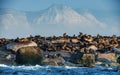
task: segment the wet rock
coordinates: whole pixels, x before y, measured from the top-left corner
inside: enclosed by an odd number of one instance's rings
[[[117,63],[119,63],[120,65],[120,55],[117,59]]]
[[[61,66],[64,65],[65,61],[64,58],[60,57],[58,57],[54,59],[57,63],[57,64]]]
[[[99,52],[98,57],[98,61],[105,63],[109,63],[116,62],[116,58],[114,53],[108,53],[100,54]]]
[[[17,64],[13,61],[8,60],[4,58],[0,58],[0,64],[13,65]]]
[[[46,65],[59,66],[63,66],[65,62],[64,58],[62,57],[58,54],[56,55],[52,56],[54,55],[50,56],[49,56],[43,60],[43,64]]]
[[[34,65],[38,64],[41,65],[42,61],[42,50],[39,50],[34,47],[23,47],[25,48],[21,48],[17,51],[16,56],[16,60],[17,64],[24,65],[22,64],[29,65]]]
[[[82,56],[83,58],[83,54],[84,53],[78,52],[71,55],[71,60],[69,60],[73,63],[77,64],[81,64]]]
[[[95,62],[95,58],[94,54],[84,54],[82,58],[82,64],[87,67],[94,67]]]
[[[47,63],[47,65],[56,66],[58,66],[57,62],[55,61],[51,61]]]
[[[111,63],[107,65],[114,67],[113,66],[115,67],[116,65],[116,67],[119,66],[120,66],[120,64],[116,63]]]
[[[53,59],[49,58],[45,58],[47,59],[44,59],[42,64],[45,65],[47,65],[58,66],[57,62]]]
[[[7,60],[14,61],[15,59],[15,55],[11,54],[7,55],[6,58]]]

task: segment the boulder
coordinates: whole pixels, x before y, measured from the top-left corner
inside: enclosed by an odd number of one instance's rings
[[[71,60],[69,60],[73,63],[77,64],[81,64],[81,60],[83,56],[83,53],[79,52],[71,55]]]
[[[15,59],[15,55],[11,54],[7,55],[6,58],[7,60],[14,61]]]
[[[119,62],[120,64],[119,56],[115,56],[117,55],[113,53],[109,53],[105,54],[106,53],[102,54],[98,54],[98,62],[100,62],[100,64],[99,65],[108,67],[109,66],[113,66],[111,67],[116,66],[120,66]]]
[[[82,58],[82,64],[86,67],[94,67],[95,62],[95,58],[94,54],[84,54]]]
[[[45,58],[47,59],[44,59],[42,64],[45,65],[58,66],[57,62],[53,59],[49,58]]]
[[[64,58],[60,56],[54,56],[50,57],[43,59],[43,65],[47,65],[58,66],[63,66],[65,62]]]
[[[58,66],[57,62],[55,61],[51,61],[47,63],[49,64],[48,65],[54,66]]]
[[[57,64],[61,66],[62,65],[64,65],[65,61],[63,57],[56,57],[55,59],[54,57],[54,62],[55,60]]]
[[[14,65],[17,64],[13,61],[8,60],[4,58],[0,58],[0,64],[10,65]]]
[[[28,42],[23,43],[19,43],[13,42],[7,44],[6,47],[6,48],[11,50],[15,52],[17,52],[17,50],[23,47],[31,47],[32,46],[37,47],[37,44],[35,42],[31,41]]]
[[[42,50],[39,50],[34,47],[24,47],[22,48],[21,48],[17,51],[16,56],[16,63],[20,65],[34,65],[39,64],[39,66],[42,62],[42,55],[43,57],[42,52],[43,54]]]
[[[120,65],[120,55],[117,59],[117,63],[119,63]]]
[[[103,62],[101,63],[106,63],[107,64],[108,63],[117,62],[116,59],[116,57],[114,53],[102,53],[104,54],[99,53],[98,56],[98,61]]]

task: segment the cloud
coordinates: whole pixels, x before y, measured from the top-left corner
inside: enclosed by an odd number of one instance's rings
[[[91,33],[95,35],[99,33],[99,34],[104,35],[109,35],[118,34],[119,30],[117,26],[111,25],[110,25],[107,23],[101,21],[96,18],[93,14],[89,13],[85,13],[83,16],[85,17],[83,24],[86,24],[87,28],[86,26],[87,30],[85,32],[89,34],[91,34]]]
[[[99,20],[92,14],[88,12],[87,12],[83,14],[81,14],[69,7],[65,6],[60,7],[56,6],[52,6],[54,7],[51,7],[45,11],[39,16],[35,19],[34,23],[41,31],[44,27],[45,29],[45,31],[43,30],[45,32],[48,34],[53,35],[50,33],[57,33],[59,32],[60,34],[64,32],[66,32],[70,34],[72,34],[76,33],[81,32],[94,35],[100,34],[103,35],[109,35],[118,34],[119,31],[117,27],[115,26],[111,26],[106,23],[103,22]],[[46,35],[45,33],[44,35]],[[53,29],[50,29],[51,28]],[[57,31],[58,30],[60,31]]]
[[[18,13],[14,11],[14,13],[10,13],[8,12],[10,11],[6,11],[9,13],[7,13],[0,15],[0,31],[1,29],[0,33],[0,37],[6,37],[7,39],[7,37],[11,38],[22,37],[26,35],[30,35],[32,29],[29,23],[25,14],[23,13]]]
[[[11,38],[22,37],[26,37],[30,35],[37,35],[48,36],[57,35],[61,35],[65,32],[70,35],[76,34],[80,32],[81,32],[93,35],[101,34],[102,35],[107,35],[120,34],[119,28],[118,26],[110,25],[107,23],[105,23],[96,18],[94,15],[88,12],[83,14],[81,14],[72,9],[68,7],[62,7],[65,8],[61,10],[53,9],[53,8],[49,10],[49,9],[41,13],[35,15],[35,13],[29,14],[30,13],[21,12],[11,9],[13,10],[10,10],[6,9],[5,12],[7,13],[2,13],[2,15],[0,11],[0,37]],[[33,17],[34,15],[34,19]]]

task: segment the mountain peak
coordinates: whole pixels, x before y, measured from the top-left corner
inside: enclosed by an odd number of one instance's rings
[[[60,4],[53,4],[53,5],[49,7],[52,9],[62,9],[60,10],[66,9],[70,9],[72,8],[66,5]]]
[[[56,24],[62,24],[60,23],[65,24],[72,24],[76,23],[81,22],[82,18],[80,14],[75,11],[75,10],[70,7],[66,5],[57,5],[55,4],[53,5],[47,9],[37,18],[37,22],[35,23],[40,24],[41,23]]]
[[[74,10],[72,8],[66,5],[60,4],[55,4],[53,5],[52,5],[46,10],[50,13],[54,13],[58,14],[59,13],[63,13],[70,10]]]

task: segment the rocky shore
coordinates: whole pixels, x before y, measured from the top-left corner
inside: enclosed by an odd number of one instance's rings
[[[70,36],[65,33],[64,32],[63,36],[59,36],[43,37],[39,35],[35,36],[31,36],[26,38],[21,38],[11,39],[1,38],[0,41],[0,64],[15,65],[37,65],[35,64],[44,65],[63,66],[77,66],[94,67],[95,65],[106,66],[120,66],[120,36],[112,35],[114,36],[102,36],[98,34],[97,36],[93,36],[81,33],[78,34],[80,35],[76,35]]]

